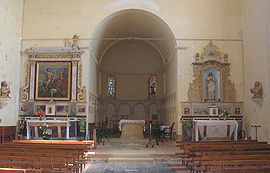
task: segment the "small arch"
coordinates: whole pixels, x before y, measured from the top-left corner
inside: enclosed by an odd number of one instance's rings
[[[140,103],[139,103],[135,105],[134,106],[134,119],[140,120],[144,120],[147,119],[146,111],[145,107],[146,106]]]

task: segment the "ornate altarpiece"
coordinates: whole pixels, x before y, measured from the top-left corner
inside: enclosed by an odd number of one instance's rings
[[[20,120],[37,120],[41,118],[36,113],[42,111],[46,115],[42,118],[45,120],[66,121],[70,121],[72,133],[70,132],[71,137],[77,137],[77,121],[80,119],[86,119],[87,112],[86,87],[82,85],[82,67],[81,56],[84,51],[79,49],[75,49],[72,47],[32,47],[24,51],[28,56],[28,60],[24,77],[25,82],[20,94],[20,107],[19,112]],[[53,80],[57,83],[49,89],[47,84],[45,84]],[[60,88],[66,93],[57,97],[57,93]],[[49,92],[45,95],[38,95],[40,90],[45,90],[42,92]],[[50,78],[47,76],[56,76]],[[45,87],[40,89],[39,87]]]
[[[183,123],[183,140],[191,140],[191,135],[192,126],[189,126],[189,128],[184,128],[187,120],[198,120],[202,119],[204,120],[219,119],[218,110],[226,111],[230,113],[230,119],[237,120],[239,126],[238,131],[241,131],[242,127],[242,102],[236,102],[236,91],[234,85],[229,78],[230,76],[230,64],[228,61],[228,55],[220,52],[218,47],[214,45],[211,40],[208,45],[203,49],[202,53],[195,53],[195,61],[192,63],[193,67],[194,79],[189,88],[188,93],[188,102],[181,102],[182,110],[182,115],[181,119]],[[210,97],[208,78],[214,78],[213,82],[215,86],[212,89],[212,93],[214,96]],[[211,116],[211,110],[214,108],[217,114]]]
[[[230,63],[228,63],[228,55],[226,54],[222,54],[219,50],[213,43],[212,40],[203,50],[202,54],[196,53],[195,57],[195,61],[193,64],[193,70],[195,79],[193,81],[190,85],[190,87],[188,93],[188,97],[190,102],[204,102],[209,100],[206,98],[205,89],[205,83],[203,79],[204,74],[209,68],[216,69],[220,74],[219,79],[220,85],[219,90],[220,98],[217,100],[210,100],[208,101],[229,102],[234,102],[236,97],[236,93],[234,85],[229,78],[230,74]]]

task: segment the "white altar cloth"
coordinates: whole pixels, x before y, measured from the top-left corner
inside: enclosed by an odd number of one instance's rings
[[[232,136],[233,134],[233,139],[236,140],[237,140],[238,122],[235,120],[194,120],[193,123],[193,129],[195,134],[194,135],[195,141],[199,141],[199,136],[204,136],[209,139],[222,139],[229,138],[229,140]]]
[[[122,131],[122,128],[123,124],[143,124],[144,130],[145,128],[145,120],[129,120],[121,119],[119,122],[119,130]]]
[[[31,138],[31,134],[30,130],[31,131],[30,127],[33,126],[35,129],[35,137],[39,136],[38,135],[38,127],[40,126],[44,126],[44,124],[46,124],[50,127],[55,126],[53,127],[58,127],[58,137],[61,137],[61,126],[65,126],[66,128],[66,139],[69,139],[69,121],[52,120],[28,120],[26,121],[27,135],[27,139],[29,139]]]

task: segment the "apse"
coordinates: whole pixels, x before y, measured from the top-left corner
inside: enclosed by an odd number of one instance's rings
[[[112,14],[106,18],[99,24],[94,33],[90,42],[91,55],[96,58],[99,66],[99,95],[101,95],[103,102],[99,117],[103,117],[101,119],[113,119],[109,116],[121,116],[120,114],[128,114],[130,115],[121,115],[132,119],[151,119],[154,113],[158,120],[162,115],[158,112],[153,113],[149,108],[153,104],[157,105],[157,109],[161,107],[161,100],[165,97],[166,77],[165,79],[166,64],[175,52],[175,40],[173,35],[167,24],[157,16],[146,11],[134,9],[120,11]],[[109,108],[107,108],[108,103],[113,103],[115,106],[115,115],[109,115],[103,112]],[[122,104],[130,106],[130,111],[124,112],[119,110]],[[154,81],[149,79],[155,79]],[[114,80],[112,84],[112,79]]]

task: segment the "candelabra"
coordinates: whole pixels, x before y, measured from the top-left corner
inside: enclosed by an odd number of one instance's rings
[[[250,126],[255,128],[256,137],[256,141],[257,139],[257,129],[262,127],[262,126],[257,124],[254,124]]]

